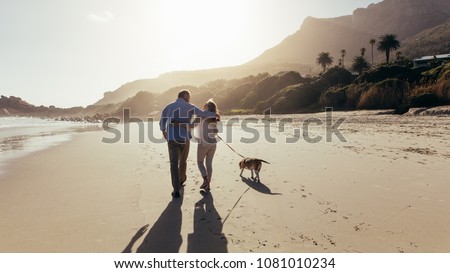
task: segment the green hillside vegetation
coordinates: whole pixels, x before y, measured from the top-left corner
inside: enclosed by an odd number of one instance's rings
[[[265,78],[255,84],[244,98],[240,102],[237,107],[244,108],[255,108],[255,102],[259,102],[268,99],[274,95],[280,90],[288,86],[298,84],[305,81],[299,73],[291,71],[285,73],[281,72],[274,76]]]
[[[433,67],[412,68],[408,66],[392,63],[378,66],[364,72],[359,76],[340,66],[331,67],[323,73],[315,77],[304,77],[295,71],[280,72],[274,75],[263,73],[242,78],[230,80],[219,79],[199,86],[184,85],[171,88],[161,94],[141,91],[131,98],[119,103],[102,105],[92,105],[84,108],[61,109],[57,108],[37,107],[30,105],[18,98],[11,98],[1,97],[0,104],[3,115],[8,114],[22,115],[26,113],[40,116],[62,116],[97,117],[94,119],[111,116],[121,117],[124,109],[130,109],[131,116],[146,118],[152,116],[158,117],[164,106],[175,100],[179,91],[186,88],[192,92],[191,102],[200,107],[209,99],[213,98],[217,103],[222,114],[263,114],[269,107],[274,114],[317,112],[323,111],[325,107],[332,107],[336,110],[383,109],[396,109],[399,114],[406,112],[411,107],[429,107],[450,104],[450,62],[442,64],[435,63]]]
[[[175,100],[179,91],[186,88],[192,92],[192,103],[200,107],[211,97],[215,100],[223,114],[261,114],[269,107],[273,113],[280,114],[314,112],[323,111],[325,107],[332,107],[336,110],[389,109],[416,107],[426,107],[450,104],[450,63],[438,65],[431,68],[413,68],[393,63],[379,66],[364,72],[358,76],[339,66],[332,67],[317,77],[303,77],[297,72],[292,71],[279,73],[272,75],[265,73],[232,80],[219,79],[200,86],[180,86],[172,88],[161,94],[156,94],[142,91],[124,102],[105,106],[92,106],[86,110],[97,112],[108,110],[111,115],[120,116],[124,108],[130,108],[133,116],[143,116],[158,115],[164,106]]]
[[[408,97],[408,93],[415,84],[416,95],[420,94],[419,87],[424,88],[420,82],[426,82],[427,90],[432,88],[433,77],[435,77],[439,68],[435,68],[433,72],[422,73],[422,69],[414,69],[394,65],[392,66],[381,66],[365,73],[358,78],[347,70],[340,67],[334,67],[328,70],[320,76],[315,78],[303,78],[296,72],[286,72],[275,75],[261,74],[232,81],[220,80],[198,87],[190,86],[180,86],[169,90],[160,95],[147,96],[147,100],[138,97],[143,95],[140,93],[122,105],[122,107],[131,108],[133,113],[137,115],[148,114],[163,107],[175,99],[178,92],[182,89],[189,89],[192,93],[192,102],[200,106],[210,98],[214,98],[223,113],[236,114],[262,113],[270,107],[273,113],[293,113],[322,111],[324,107],[333,107],[337,109],[387,109],[396,108],[403,104]],[[147,108],[141,105],[146,104]],[[130,103],[135,100],[135,104]]]
[[[418,85],[413,88],[410,93],[411,105],[415,107],[426,107],[438,105],[443,105],[450,104],[450,61],[449,63],[442,65],[423,73],[424,77],[424,84]]]
[[[356,109],[393,109],[401,107],[429,107],[450,104],[450,95],[448,90],[450,89],[450,63],[438,65],[434,68],[411,68],[397,65],[383,66],[378,67],[365,73],[351,84],[341,88],[331,88],[323,93],[321,99],[321,105],[324,107],[333,107],[337,109],[355,110]]]

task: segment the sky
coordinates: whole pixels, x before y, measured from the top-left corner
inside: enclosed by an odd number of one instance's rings
[[[102,98],[104,92],[115,90],[125,83],[139,79],[153,78],[167,72],[179,70],[193,70],[238,65],[248,62],[298,30],[306,16],[328,18],[351,14],[354,9],[365,7],[380,0],[192,0],[28,0],[0,0],[0,95],[18,96],[30,103],[37,105],[64,107],[87,106]]]

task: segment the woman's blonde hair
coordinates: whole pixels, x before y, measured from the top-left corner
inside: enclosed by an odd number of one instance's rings
[[[210,99],[206,102],[207,110],[211,112],[215,112],[214,113],[218,114],[219,112],[217,105],[213,100],[212,98]]]

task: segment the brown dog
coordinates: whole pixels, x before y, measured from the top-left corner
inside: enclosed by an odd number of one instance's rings
[[[270,164],[270,163],[261,159],[253,158],[244,158],[239,162],[239,166],[241,170],[240,176],[242,176],[244,169],[248,169],[251,170],[252,174],[251,178],[256,180],[258,182],[260,182],[259,172],[260,172],[262,166],[262,162],[264,162],[268,164]],[[255,171],[256,175],[256,179],[254,178],[254,174],[253,171]]]

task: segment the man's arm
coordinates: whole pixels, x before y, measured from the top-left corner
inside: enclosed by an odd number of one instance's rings
[[[216,114],[214,112],[206,111],[201,110],[194,105],[192,105],[193,110],[195,115],[201,117],[209,118],[216,117]]]
[[[160,125],[160,129],[162,132],[165,139],[167,140],[167,132],[168,118],[169,120],[168,113],[168,107],[165,107],[163,111],[162,112],[159,125]]]

